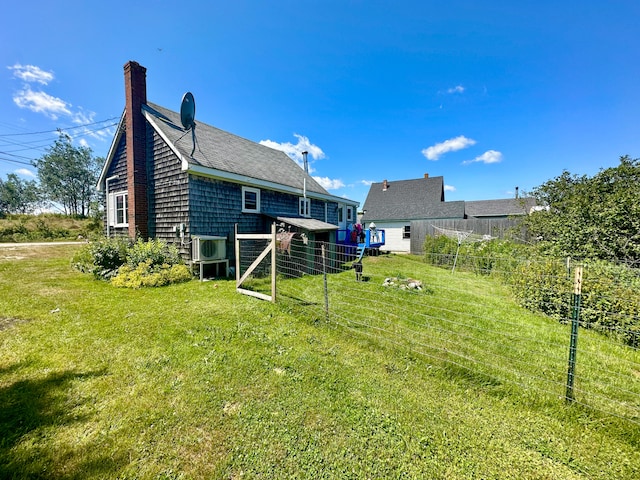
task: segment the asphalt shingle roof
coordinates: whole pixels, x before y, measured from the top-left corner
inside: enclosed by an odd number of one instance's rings
[[[407,180],[389,181],[385,191],[384,182],[374,183],[371,186],[363,207],[364,212],[363,219],[367,221],[380,220],[442,219],[447,218],[464,218],[464,201],[444,202],[444,182],[442,176]]]
[[[180,114],[149,102],[143,109],[151,123],[179,154],[183,160],[192,165],[234,174],[295,188],[302,189],[305,182],[307,191],[327,195],[331,195],[285,153],[246,139],[201,122],[196,121],[195,134],[195,151],[191,132],[187,132],[181,127]]]
[[[536,204],[535,199],[531,198],[511,198],[507,199],[488,200],[478,201],[469,201],[465,202],[465,212],[468,217],[491,217],[504,216],[523,215],[528,214],[531,208]]]

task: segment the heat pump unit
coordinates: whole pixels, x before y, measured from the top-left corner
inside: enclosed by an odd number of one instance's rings
[[[201,262],[217,260],[222,260],[226,258],[226,237],[214,236],[203,236],[200,235],[192,237],[192,260],[196,262]]]

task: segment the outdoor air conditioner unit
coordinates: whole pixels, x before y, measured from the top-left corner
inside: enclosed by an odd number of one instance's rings
[[[195,262],[201,262],[217,260],[222,260],[226,258],[226,237],[197,235],[192,237],[192,260]]]

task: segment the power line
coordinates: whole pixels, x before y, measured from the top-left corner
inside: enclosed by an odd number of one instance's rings
[[[54,133],[60,131],[77,129],[99,124],[118,119],[120,117],[112,117],[107,119],[95,122],[83,124],[75,126],[69,127],[60,127],[53,130],[42,131],[36,132],[30,132],[7,134],[0,134],[0,137],[21,136],[30,135],[34,135],[50,133]]]
[[[16,160],[5,158],[0,157],[0,161],[12,162],[13,163],[27,165],[33,167],[32,163]],[[4,153],[2,152],[0,152],[0,153]]]

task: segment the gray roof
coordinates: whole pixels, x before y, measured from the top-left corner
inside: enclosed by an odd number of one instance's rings
[[[434,177],[386,182],[388,187],[384,190],[384,182],[374,183],[371,186],[363,207],[363,220],[369,221],[388,220],[437,219],[464,218],[464,201],[444,202],[444,183],[442,175]]]
[[[195,151],[192,132],[187,132],[181,127],[180,114],[149,102],[142,109],[147,119],[180,158],[183,162],[187,162],[190,170],[194,169],[201,173],[222,172],[255,180],[302,190],[305,183],[307,192],[332,196],[285,153],[235,135],[204,123],[196,122],[195,133]]]
[[[315,219],[310,218],[296,217],[284,217],[278,216],[277,220],[308,231],[316,231],[337,230],[338,226]]]
[[[528,214],[531,208],[537,204],[534,198],[510,198],[508,199],[485,200],[479,201],[469,201],[465,202],[465,212],[468,217],[502,217],[518,215],[524,215]]]

